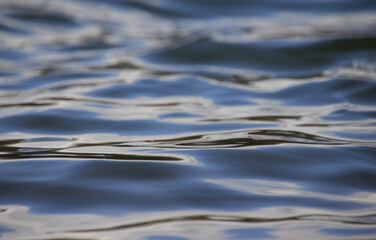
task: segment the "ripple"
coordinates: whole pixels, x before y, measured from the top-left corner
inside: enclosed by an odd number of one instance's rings
[[[88,94],[89,96],[113,98],[138,98],[136,97],[160,98],[176,96],[182,97],[187,96],[195,96],[199,97],[204,96],[209,99],[210,99],[215,103],[221,105],[241,105],[252,104],[249,100],[250,94],[246,91],[239,89],[233,89],[225,86],[221,86],[194,78],[183,78],[172,81],[163,81],[155,79],[142,79],[131,84],[113,85],[104,89],[99,89]],[[210,88],[210,92],[206,90]],[[236,95],[237,99],[234,99]]]
[[[17,83],[0,85],[0,89],[5,90],[26,90],[35,88],[39,88],[45,85],[54,83],[59,82],[75,81],[85,79],[89,79],[93,80],[97,78],[107,78],[113,76],[115,76],[108,73],[62,73],[60,74],[50,74],[46,76],[40,76],[26,79],[22,80]]]
[[[322,8],[322,1],[309,3],[304,4],[298,1],[291,1],[285,0],[276,2],[274,1],[269,1],[266,5],[261,1],[254,1],[250,2],[245,0],[225,1],[218,2],[213,0],[208,0],[203,2],[195,0],[193,1],[184,0],[177,2],[170,0],[165,0],[156,2],[152,1],[114,0],[116,1],[109,1],[109,4],[123,5],[163,17],[176,18],[210,19],[212,18],[216,19],[225,17],[256,16],[263,14],[270,17],[276,10],[281,11],[293,11],[291,12],[307,11],[319,14],[334,11],[348,12],[355,11],[366,11],[374,8],[365,0],[354,3],[346,0],[339,3],[335,2],[325,2],[325,9]]]
[[[375,47],[373,37],[362,37],[364,38],[344,39],[342,38],[329,40],[297,42],[292,43],[281,40],[251,42],[249,43],[219,42],[211,38],[205,38],[185,44],[158,50],[147,54],[140,57],[141,60],[158,66],[163,69],[179,68],[180,65],[186,68],[200,68],[204,70],[213,67],[238,70],[251,70],[257,73],[269,73],[281,77],[298,77],[316,74],[323,71],[327,68],[350,62],[354,56],[361,56],[370,51],[374,51]]]
[[[43,138],[25,139],[20,139],[4,140],[0,141],[0,148],[4,151],[0,155],[3,161],[7,160],[46,159],[61,159],[82,160],[86,159],[93,160],[124,161],[149,161],[176,162],[186,164],[198,164],[195,160],[186,156],[166,155],[167,154],[162,155],[157,153],[144,154],[136,153],[121,153],[118,151],[112,152],[107,149],[110,147],[117,147],[130,148],[130,144],[126,142],[112,142],[90,143],[79,143],[77,139],[72,138],[72,139],[57,137],[41,137]],[[42,142],[44,146],[40,146]],[[97,150],[101,151],[96,153]]]
[[[327,194],[307,191],[301,186],[294,183],[290,183],[286,182],[250,179],[209,179],[205,181],[212,183],[220,185],[227,188],[259,195],[284,196],[293,196],[313,198],[321,198],[326,199],[337,202],[346,201],[366,203],[373,204],[376,202],[376,195],[372,192],[357,192],[352,195],[347,196],[331,194]]]
[[[57,26],[67,26],[71,27],[77,25],[77,24],[72,17],[56,12],[43,12],[43,9],[40,8],[36,9],[28,9],[24,7],[20,8],[20,7],[9,7],[4,9],[2,9],[6,11],[6,16],[10,17],[11,18],[30,23],[31,22],[35,22],[39,24],[42,24],[47,26],[52,24],[56,27]]]
[[[321,212],[314,214],[312,209],[267,208],[252,212],[244,212],[240,213],[230,212],[190,211],[160,212],[150,215],[138,214],[122,217],[108,217],[99,215],[57,214],[37,214],[28,212],[28,208],[23,206],[1,206],[5,210],[0,216],[0,221],[8,223],[4,225],[16,231],[3,233],[4,240],[16,237],[26,237],[31,233],[31,229],[36,229],[33,235],[45,239],[57,238],[78,239],[97,239],[105,237],[117,239],[125,236],[129,239],[137,239],[144,238],[153,239],[159,236],[165,239],[171,238],[176,239],[198,239],[204,237],[210,238],[214,237],[243,238],[250,235],[262,238],[266,235],[281,239],[298,239],[290,233],[300,230],[300,234],[306,234],[321,238],[326,238],[340,235],[344,237],[350,232],[352,237],[370,237],[374,236],[373,226],[375,225],[373,209],[366,209],[358,213],[348,212]],[[187,233],[184,229],[195,230]],[[50,218],[57,219],[53,224]],[[77,230],[78,226],[85,229]],[[314,231],[318,228],[319,232]],[[35,228],[38,224],[39,228]]]
[[[201,135],[188,135],[183,137],[157,140],[146,141],[146,146],[160,147],[165,148],[186,148],[199,149],[222,148],[239,148],[274,145],[285,144],[330,145],[334,145],[357,144],[353,142],[339,139],[323,137],[321,136],[294,131],[268,130],[255,130],[253,131],[229,132]]]
[[[324,105],[347,102],[362,105],[373,105],[376,99],[372,93],[376,85],[373,81],[367,81],[355,79],[343,79],[333,79],[326,81],[309,82],[305,83],[297,84],[294,86],[288,87],[272,93],[260,94],[261,96],[268,97],[272,99],[278,99],[286,104],[297,105]],[[303,90],[303,89],[310,89],[309,93]],[[320,94],[324,94],[319,98],[316,97]],[[291,98],[292,94],[295,98]]]

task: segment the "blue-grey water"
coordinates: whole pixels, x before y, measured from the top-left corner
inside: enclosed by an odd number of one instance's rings
[[[371,0],[130,0],[0,0],[0,240],[110,240],[133,239],[152,240],[283,239],[287,240],[354,239],[367,240],[376,239],[376,2]]]

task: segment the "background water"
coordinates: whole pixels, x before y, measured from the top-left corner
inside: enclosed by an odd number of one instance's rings
[[[22,239],[67,239],[71,240],[130,239],[162,240],[219,239],[376,239],[376,2],[371,0],[253,0],[78,0],[74,1],[0,0],[0,238],[9,240]]]

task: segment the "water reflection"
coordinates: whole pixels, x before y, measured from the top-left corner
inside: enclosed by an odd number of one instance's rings
[[[375,209],[371,208],[362,210],[355,213],[350,211],[346,212],[321,211],[317,209],[281,207],[271,208],[264,208],[251,212],[215,212],[194,210],[190,211],[160,212],[145,214],[141,213],[122,217],[112,217],[88,214],[41,214],[31,213],[26,206],[3,206],[0,215],[0,222],[7,228],[12,230],[3,232],[2,239],[29,239],[30,234],[39,239],[55,239],[59,238],[70,239],[123,239],[126,235],[127,239],[170,239],[198,239],[209,238],[224,239],[228,238],[235,239],[242,239],[251,237],[255,239],[275,238],[280,239],[298,239],[302,236],[312,236],[319,238],[331,238],[333,232],[339,233],[344,236],[355,237],[344,234],[352,233],[365,238],[372,237],[374,233],[373,228],[375,224]],[[319,219],[326,222],[321,224]]]
[[[376,84],[375,5],[366,0],[311,1],[283,0],[254,1],[238,0],[111,0],[49,1],[2,0],[0,4],[0,206],[0,233],[2,239],[292,239],[373,239],[376,234],[375,162]]]
[[[305,190],[303,186],[298,185],[294,183],[275,181],[266,180],[244,179],[208,179],[205,181],[212,183],[220,185],[224,187],[229,188],[233,190],[242,191],[258,195],[279,196],[294,196],[312,198],[321,198],[325,199],[339,202],[343,201],[347,201],[370,204],[376,204],[376,194],[372,192],[356,192],[351,195],[345,196],[342,195],[328,194],[316,192],[312,192]]]

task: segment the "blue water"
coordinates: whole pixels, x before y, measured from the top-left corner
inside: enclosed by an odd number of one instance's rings
[[[308,1],[286,0],[110,0],[106,1],[92,0],[0,0],[0,239],[9,240],[44,239],[91,240],[114,239],[172,240],[203,239],[376,239],[376,2],[371,0],[320,0]]]

